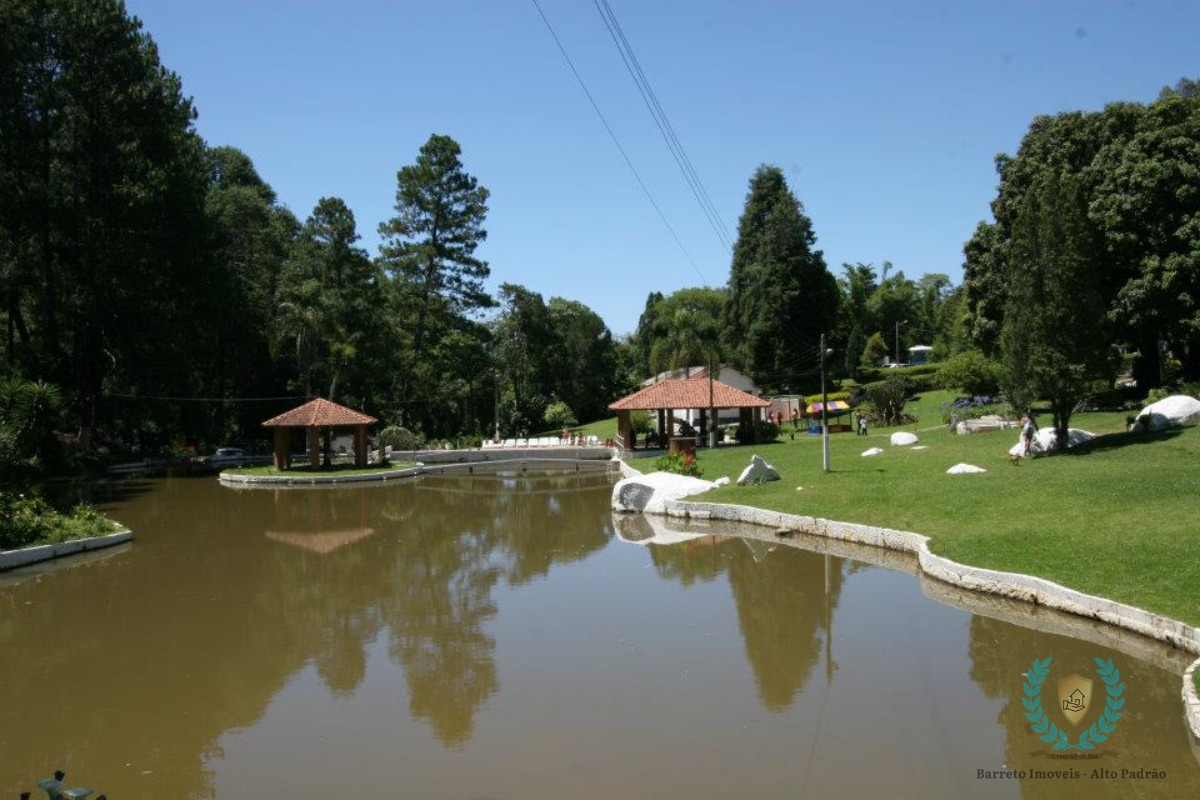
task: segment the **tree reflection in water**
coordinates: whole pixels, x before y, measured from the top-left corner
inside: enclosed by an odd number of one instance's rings
[[[659,575],[687,586],[697,581],[709,582],[726,575],[734,598],[747,658],[754,672],[760,699],[767,709],[778,712],[790,709],[824,651],[827,681],[831,679],[837,662],[832,658],[832,623],[842,589],[847,561],[832,556],[823,557],[757,539],[723,535],[703,535],[670,545],[649,544],[650,555]],[[676,527],[670,522],[630,518],[621,520],[623,535],[629,528],[635,540],[648,541],[653,533],[648,526]]]

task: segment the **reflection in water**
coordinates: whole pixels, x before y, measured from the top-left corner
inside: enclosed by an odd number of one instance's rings
[[[232,491],[211,479],[163,480],[131,504],[109,503],[116,517],[136,531],[137,545],[125,555],[0,588],[0,767],[0,796],[15,796],[25,780],[61,764],[105,787],[110,796],[207,797],[213,794],[207,763],[222,732],[255,724],[273,695],[308,663],[335,696],[351,697],[364,679],[368,646],[387,628],[393,658],[404,666],[412,715],[428,720],[439,740],[457,746],[470,738],[474,713],[498,689],[492,639],[483,629],[496,610],[489,594],[499,578],[518,585],[545,574],[553,564],[584,558],[606,542],[607,476],[571,476],[510,479],[511,491],[499,493],[496,478],[435,478],[392,486]]]
[[[970,628],[971,676],[988,697],[1005,701],[998,715],[1006,733],[1004,762],[1010,769],[1025,770],[1029,776],[1021,782],[1021,797],[1102,798],[1155,797],[1200,797],[1200,771],[1195,769],[1194,746],[1183,725],[1174,724],[1181,716],[1179,677],[1090,643],[1048,633],[1028,631],[987,617],[974,616]],[[1051,758],[1052,750],[1031,731],[1022,702],[1024,675],[1034,659],[1054,659],[1041,693],[1045,714],[1074,741],[1103,712],[1103,690],[1093,657],[1111,658],[1122,673],[1126,699],[1122,717],[1107,742],[1096,746],[1097,760],[1067,760]],[[1098,696],[1078,728],[1071,726],[1057,710],[1057,680],[1074,674],[1093,679]],[[1031,778],[1032,770],[1048,771],[1074,769],[1081,773],[1080,780],[1052,781]],[[1135,771],[1141,769],[1166,771],[1171,782],[1121,778],[1122,770]],[[1091,777],[1095,769],[1115,771],[1117,779]]]
[[[472,797],[755,796],[1016,796],[1018,786],[980,786],[975,769],[1020,762],[1029,738],[1019,708],[1020,674],[1034,657],[1123,657],[1116,652],[933,605],[912,577],[726,526],[684,528],[675,521],[623,516],[614,523],[621,538],[647,546],[615,545],[608,475],[441,476],[393,485],[236,491],[205,478],[143,482],[108,501],[113,514],[139,536],[127,552],[0,586],[0,797],[12,797],[58,766],[120,798],[368,795],[399,782],[414,796]],[[1129,711],[1112,746],[1132,762],[1168,762],[1179,787],[1195,791],[1200,776],[1178,719],[1177,676],[1126,657]],[[1044,784],[1019,786],[1027,796],[1044,796]],[[1069,786],[1047,796],[1074,796]]]
[[[705,535],[676,545],[651,547],[650,553],[659,575],[689,585],[696,581],[712,581],[722,574],[727,577],[735,600],[739,624],[748,660],[754,672],[761,701],[771,711],[784,711],[792,705],[826,646],[826,680],[831,679],[835,664],[829,647],[832,643],[831,628],[842,586],[845,561],[837,557],[799,558],[796,550],[753,539],[724,535]]]

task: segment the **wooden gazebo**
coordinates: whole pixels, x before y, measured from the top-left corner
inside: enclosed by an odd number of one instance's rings
[[[320,466],[322,449],[329,450],[332,430],[350,428],[355,430],[354,443],[356,467],[366,467],[368,460],[367,429],[377,422],[376,418],[324,399],[318,398],[264,422],[262,426],[274,429],[274,462],[276,469],[285,470],[291,467],[291,430],[295,428],[306,429],[308,454],[311,465],[315,468]],[[322,433],[324,436],[324,449],[319,446]]]
[[[749,432],[748,442],[757,439],[757,428],[762,409],[771,406],[770,402],[714,379],[710,381],[706,371],[702,370],[685,379],[670,379],[657,382],[609,405],[618,415],[618,434],[624,447],[632,441],[631,412],[635,410],[655,411],[658,415],[658,430],[670,436],[670,426],[675,410],[700,410],[700,434],[702,439],[707,435],[708,409],[739,409],[740,430]]]

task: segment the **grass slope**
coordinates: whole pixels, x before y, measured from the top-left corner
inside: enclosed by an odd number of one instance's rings
[[[866,439],[845,433],[831,436],[831,473],[823,474],[820,438],[800,433],[775,444],[702,451],[700,459],[705,478],[736,477],[755,452],[774,465],[784,479],[760,486],[722,488],[696,498],[907,530],[931,536],[933,551],[967,564],[1037,575],[1079,590],[1139,606],[1196,624],[1200,623],[1200,433],[1200,429],[1137,436],[1121,433],[1123,414],[1082,414],[1073,419],[1073,427],[1109,434],[1078,454],[1058,455],[1010,465],[1005,454],[1018,439],[1016,430],[956,436],[939,423],[941,392],[916,404],[923,422],[905,427],[918,432],[925,450],[889,446],[890,429],[874,430]],[[962,461],[988,469],[981,475],[946,475],[947,468]],[[859,453],[877,445],[885,454],[865,459]]]

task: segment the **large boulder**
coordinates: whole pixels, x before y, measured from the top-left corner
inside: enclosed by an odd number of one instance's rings
[[[1137,433],[1162,430],[1200,422],[1200,400],[1187,395],[1173,395],[1146,406],[1139,414],[1130,431]]]
[[[746,485],[751,483],[780,480],[777,470],[758,455],[753,455],[749,466],[743,470],[737,481],[737,485]]]
[[[666,512],[666,504],[671,501],[708,491],[714,487],[713,483],[702,479],[665,472],[655,472],[649,474],[630,477],[619,481],[614,487],[612,497],[612,506],[614,510],[624,512],[662,514]]]
[[[1034,456],[1049,452],[1055,449],[1057,440],[1056,432],[1053,428],[1045,427],[1035,432],[1030,449],[1030,455]],[[1068,438],[1067,447],[1072,448],[1096,438],[1094,434],[1085,430],[1077,429],[1068,429]],[[1020,438],[1017,443],[1007,452],[1011,455],[1024,457],[1024,442]]]
[[[903,431],[891,433],[890,440],[890,444],[894,446],[905,446],[917,444],[919,440],[918,436],[914,433]]]

